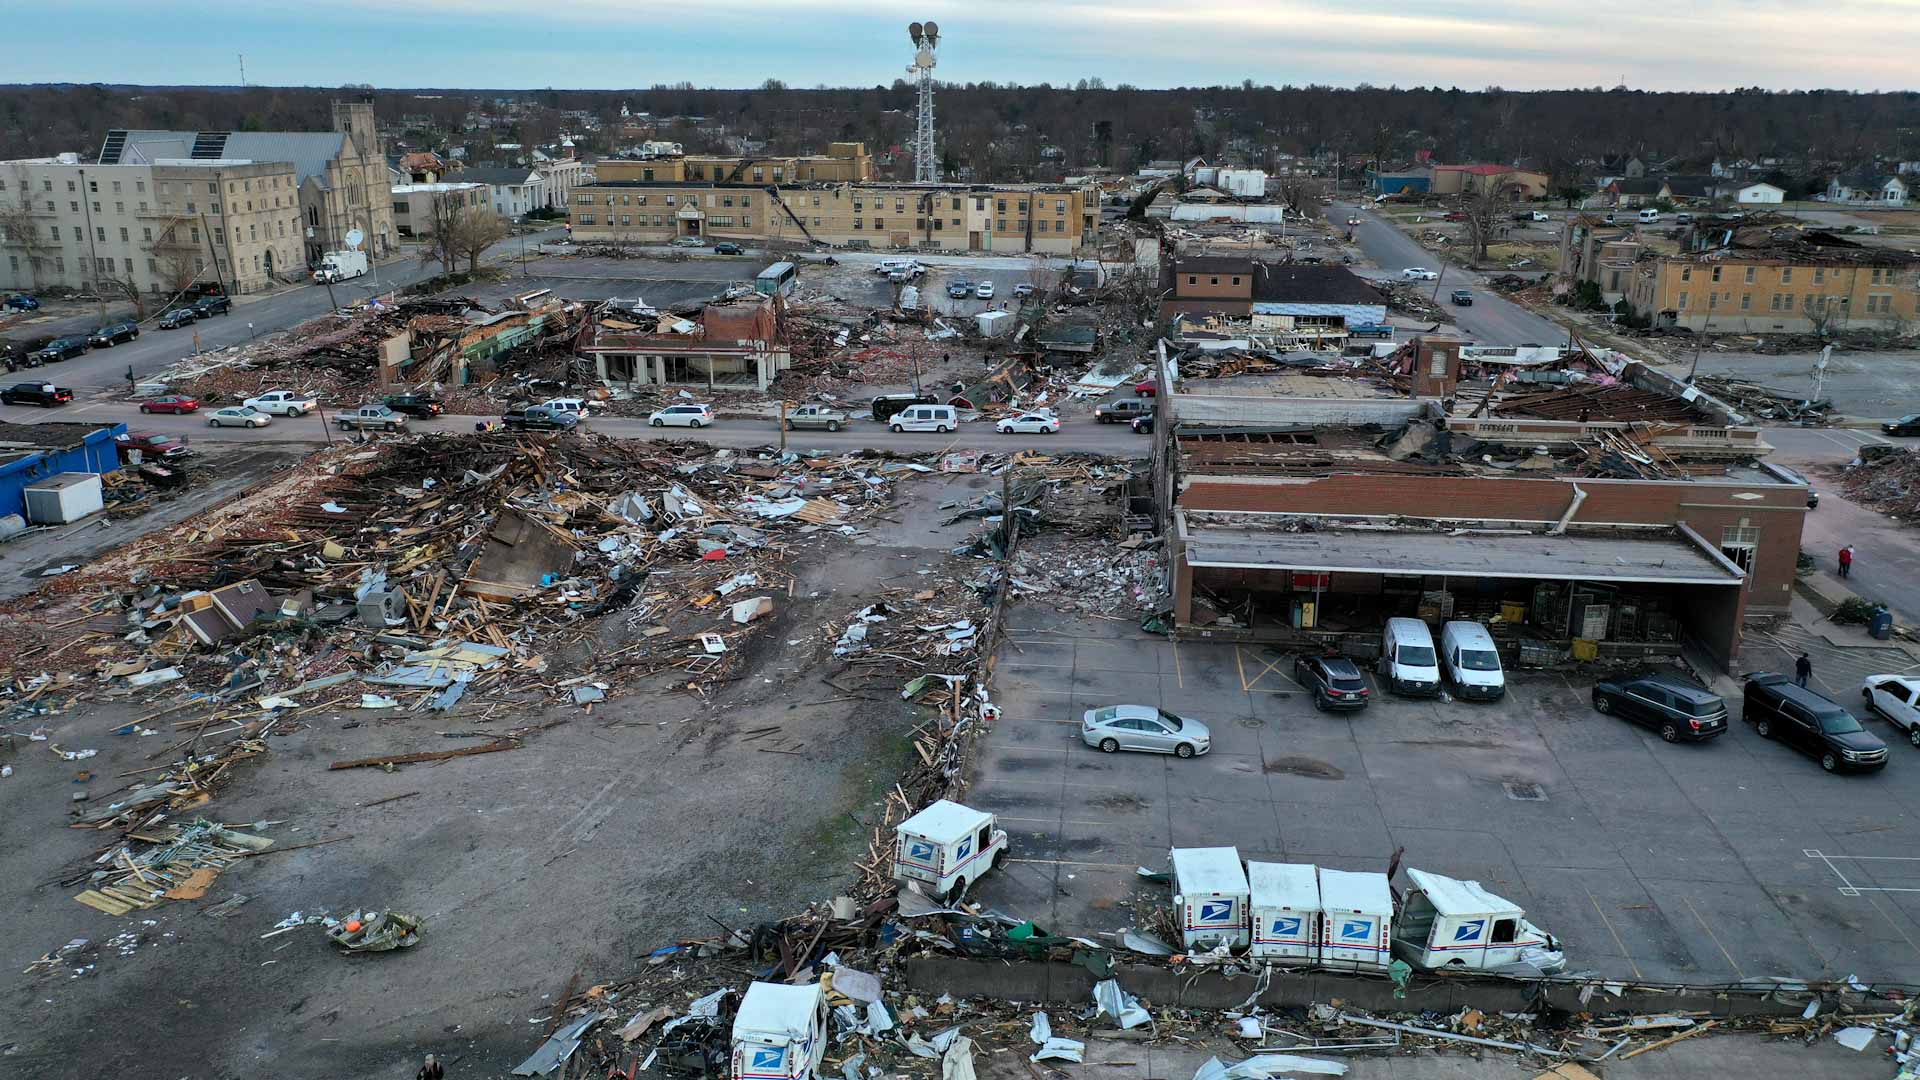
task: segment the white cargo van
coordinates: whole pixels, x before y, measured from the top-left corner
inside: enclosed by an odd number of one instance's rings
[[[1396,693],[1411,695],[1437,695],[1442,687],[1438,658],[1431,633],[1426,624],[1419,619],[1399,617],[1387,620],[1383,636],[1383,646],[1379,672],[1386,680],[1389,689]]]
[[[827,1037],[825,997],[819,982],[797,985],[751,982],[737,1011],[731,1033],[730,1080],[812,1080],[826,1048]]]
[[[1250,894],[1252,942],[1248,955],[1285,964],[1314,964],[1318,958],[1318,930],[1322,915],[1317,870],[1312,864],[1276,864],[1250,861],[1246,865]]]
[[[947,800],[938,800],[896,826],[897,840],[892,878],[901,881],[920,881],[931,896],[942,897],[963,891],[1002,859],[1009,847],[1007,833],[996,828],[993,815]]]
[[[1489,632],[1481,624],[1464,621],[1449,621],[1443,625],[1441,644],[1441,659],[1444,670],[1456,696],[1468,700],[1494,701],[1504,695],[1504,677],[1497,648]]]
[[[1319,868],[1320,903],[1324,909],[1320,948],[1320,963],[1323,967],[1378,971],[1390,963],[1393,919],[1393,900],[1386,876],[1382,873],[1344,871]]]
[[[1518,966],[1549,974],[1562,970],[1566,962],[1557,939],[1528,922],[1519,906],[1484,889],[1478,882],[1458,879],[1410,868],[1407,873],[1412,883],[1393,927],[1393,951],[1408,963],[1423,969],[1497,970]]]
[[[1173,848],[1170,854],[1173,871],[1173,900],[1186,948],[1210,949],[1223,943],[1236,950],[1249,942],[1249,885],[1236,847]]]
[[[1647,223],[1658,222],[1661,217],[1661,213],[1658,209],[1648,208],[1639,211],[1638,218],[1640,222]]]
[[[956,430],[958,422],[956,409],[949,405],[915,405],[894,414],[889,425],[892,432],[915,431],[931,431],[943,433]]]

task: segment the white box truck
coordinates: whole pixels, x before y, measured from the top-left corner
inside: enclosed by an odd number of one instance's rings
[[[354,250],[325,252],[313,274],[315,282],[337,282],[365,275],[370,268],[366,252]]]
[[[1252,941],[1248,955],[1287,964],[1313,964],[1318,958],[1318,933],[1321,922],[1322,910],[1316,866],[1309,864],[1279,864],[1249,861],[1246,866],[1250,895]]]
[[[1236,847],[1217,847],[1213,848],[1174,848],[1169,852],[1173,870],[1173,901],[1186,948],[1205,950],[1224,944],[1236,950],[1249,943],[1249,883]]]
[[[825,998],[819,982],[797,985],[752,982],[737,1009],[731,1032],[730,1080],[811,1080],[825,1052],[828,1035]]]
[[[1325,967],[1355,970],[1383,970],[1391,960],[1393,900],[1386,875],[1382,873],[1354,872],[1319,868],[1320,903],[1324,911],[1320,947],[1320,964]]]
[[[920,881],[931,896],[941,898],[960,893],[1000,862],[1008,849],[1007,833],[996,828],[994,816],[948,800],[938,800],[896,826],[896,852],[892,876],[896,881]]]
[[[1484,889],[1479,883],[1409,868],[1410,887],[1393,926],[1393,952],[1419,969],[1497,970],[1516,967],[1550,974],[1564,969],[1566,960],[1557,940],[1528,921],[1521,907]]]

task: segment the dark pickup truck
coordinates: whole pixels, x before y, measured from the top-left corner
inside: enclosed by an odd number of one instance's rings
[[[509,430],[540,431],[572,431],[580,422],[577,414],[556,411],[537,406],[503,413],[502,421]]]
[[[440,414],[443,410],[443,403],[437,398],[421,395],[390,395],[384,399],[384,404],[395,412],[422,419],[430,419]]]
[[[49,408],[63,405],[72,401],[74,392],[70,389],[49,384],[29,382],[16,384],[0,391],[0,404],[15,405],[36,405]]]

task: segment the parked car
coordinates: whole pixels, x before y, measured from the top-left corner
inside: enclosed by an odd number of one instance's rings
[[[31,311],[40,310],[41,304],[37,299],[31,296],[21,294],[7,297],[3,305],[5,309],[21,311]]]
[[[198,320],[199,316],[191,306],[171,308],[160,315],[155,324],[158,328],[175,329],[188,325]]]
[[[669,406],[651,413],[649,417],[649,424],[654,427],[677,426],[700,428],[710,426],[713,421],[713,411],[710,405],[702,403],[683,403]]]
[[[1134,398],[1120,399],[1097,406],[1094,413],[1096,421],[1102,423],[1115,423],[1124,422],[1153,411],[1153,401]]]
[[[671,242],[671,246],[691,248],[706,247],[706,241],[700,236],[681,236],[674,238]]]
[[[1676,214],[1674,219],[1675,223],[1681,225],[1691,224],[1693,220],[1693,216],[1691,213],[1684,212]]]
[[[42,364],[56,362],[79,356],[89,351],[90,346],[86,338],[77,336],[55,338],[29,356],[29,360]]]
[[[1816,508],[1819,504],[1819,494],[1808,477],[1794,469],[1768,462],[1768,466],[1784,475],[1790,482],[1807,485],[1806,507],[1810,509]]]
[[[0,391],[0,404],[15,405],[31,404],[49,408],[66,404],[72,400],[73,394],[71,389],[44,383],[31,382],[17,384]]]
[[[905,280],[916,279],[926,273],[925,268],[914,259],[891,258],[882,260],[875,268],[876,275],[891,277],[897,274],[904,275]]]
[[[251,407],[261,412],[284,417],[297,417],[305,415],[317,407],[317,400],[288,390],[273,390],[242,401],[243,406]]]
[[[1468,215],[1462,211],[1448,211],[1443,216],[1443,220],[1450,222],[1463,222],[1468,219]]]
[[[1141,434],[1152,433],[1154,429],[1154,413],[1150,412],[1135,417],[1128,423],[1133,434]]]
[[[1417,618],[1395,617],[1387,620],[1383,630],[1382,653],[1378,672],[1385,677],[1387,689],[1400,694],[1427,696],[1438,695],[1442,688],[1442,678],[1433,637],[1427,624]]]
[[[1454,696],[1464,700],[1496,701],[1504,695],[1504,674],[1496,644],[1485,627],[1476,622],[1456,620],[1446,622],[1442,627],[1440,660],[1443,672],[1452,687]]]
[[[521,410],[510,410],[502,414],[502,421],[509,430],[536,431],[569,431],[579,426],[581,419],[578,414],[552,410],[542,406],[534,406]]]
[[[574,397],[558,397],[538,403],[540,407],[556,412],[564,412],[571,413],[583,420],[588,419],[590,404],[586,399]]]
[[[1057,433],[1060,427],[1060,422],[1057,416],[1043,411],[1033,411],[1002,419],[996,423],[996,431],[1001,434],[1022,433],[1033,433],[1050,434]]]
[[[383,403],[394,411],[410,417],[425,419],[429,419],[442,413],[444,406],[440,399],[425,395],[406,394],[383,397]]]
[[[1022,282],[1015,285],[1012,291],[1015,298],[1025,298],[1031,296],[1037,291],[1037,287],[1031,283]]]
[[[1472,292],[1467,289],[1457,289],[1450,292],[1450,301],[1457,306],[1472,306],[1474,301]]]
[[[992,299],[995,295],[995,288],[993,282],[989,281],[980,281],[975,290],[975,296],[979,299],[985,300]]]
[[[1418,280],[1427,281],[1438,280],[1439,274],[1435,271],[1422,267],[1411,267],[1403,270],[1402,274],[1403,280]]]
[[[232,300],[224,295],[204,296],[195,301],[193,307],[199,318],[206,318],[216,314],[221,315],[230,314],[232,307]]]
[[[188,446],[186,437],[151,431],[134,431],[115,436],[116,447],[122,460],[128,459],[133,451],[139,451],[145,461],[173,461],[190,456],[193,452]]]
[[[832,432],[838,432],[850,419],[849,413],[823,405],[814,404],[799,407],[787,413],[785,424],[788,429],[822,429]]]
[[[1889,757],[1887,744],[1863,728],[1843,707],[1813,690],[1798,685],[1783,674],[1764,672],[1748,676],[1743,693],[1743,718],[1762,738],[1777,739],[1819,761],[1825,771],[1873,771],[1884,767]]]
[[[713,245],[713,253],[720,255],[740,255],[744,254],[742,247],[738,244],[731,242],[723,242]]]
[[[200,403],[194,398],[181,395],[165,395],[142,403],[138,410],[144,414],[185,414],[199,411]]]
[[[1342,657],[1304,655],[1296,656],[1294,664],[1294,680],[1310,693],[1316,709],[1358,710],[1367,707],[1370,690],[1364,678],[1352,660]]]
[[[1656,731],[1665,742],[1702,741],[1719,736],[1727,730],[1728,710],[1720,697],[1680,676],[1668,673],[1652,673],[1636,677],[1624,677],[1602,680],[1593,687],[1592,696],[1594,708],[1604,715],[1616,715]]]
[[[1887,674],[1867,676],[1863,683],[1862,692],[1864,703],[1870,712],[1877,713],[1905,732],[1909,742],[1916,747],[1920,747],[1920,677]]]
[[[1110,754],[1122,749],[1172,754],[1183,759],[1206,753],[1210,748],[1210,731],[1204,723],[1145,705],[1114,705],[1085,710],[1080,732],[1086,745]]]
[[[137,339],[140,332],[138,326],[131,322],[123,322],[100,327],[88,336],[88,344],[93,347],[110,347],[116,344]]]
[[[267,426],[273,420],[270,415],[252,407],[243,405],[223,408],[215,411],[208,416],[208,426],[213,427],[243,427],[251,429]]]
[[[377,430],[392,432],[405,430],[408,422],[406,416],[381,403],[364,405],[360,407],[336,413],[333,419],[336,426],[343,430]]]
[[[1543,211],[1536,210],[1531,213],[1531,220],[1535,222],[1547,222],[1552,220],[1551,215]]]
[[[966,279],[956,279],[948,283],[947,292],[948,298],[961,299],[971,296],[973,283]]]
[[[1906,415],[1894,420],[1882,423],[1881,429],[1884,434],[1902,437],[1920,435],[1920,413]]]

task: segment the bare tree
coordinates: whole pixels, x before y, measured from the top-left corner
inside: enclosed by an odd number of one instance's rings
[[[104,295],[118,298],[123,297],[133,305],[136,322],[146,318],[145,297],[131,276],[104,276],[95,284]]]
[[[165,221],[161,226],[157,239],[144,246],[146,253],[154,258],[159,274],[158,283],[172,294],[182,293],[198,279],[203,271],[204,261],[199,258],[199,244],[188,240],[188,229],[194,228],[193,219],[176,216]]]
[[[421,264],[438,263],[448,274],[455,270],[460,252],[456,248],[457,236],[462,208],[452,198],[437,194],[432,201],[420,257]]]
[[[1488,246],[1497,234],[1500,227],[1501,205],[1491,190],[1475,190],[1463,196],[1459,209],[1465,216],[1465,230],[1472,247],[1469,259],[1476,260],[1485,258],[1488,253]]]
[[[16,205],[0,205],[0,245],[11,251],[17,251],[26,258],[34,288],[40,287],[39,275],[43,259],[54,247],[31,212],[24,184],[21,184],[20,202]]]
[[[1802,300],[1802,314],[1806,319],[1813,334],[1823,339],[1827,336],[1837,314],[1838,306],[1832,297],[1809,295]]]
[[[469,274],[478,272],[480,260],[489,247],[509,235],[505,221],[489,207],[473,206],[462,209],[455,214],[453,225],[453,240],[448,250],[457,257],[467,258]]]

